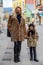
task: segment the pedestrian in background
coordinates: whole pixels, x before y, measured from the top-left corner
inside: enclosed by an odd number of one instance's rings
[[[15,8],[15,14],[17,15],[12,16],[12,18],[9,22],[8,20],[9,23],[8,24],[9,30],[11,34],[11,39],[14,43],[14,62],[20,62],[20,56],[21,46],[22,40],[23,42],[26,37],[26,32],[25,21],[23,17],[22,16],[22,11],[21,6],[20,8],[19,6]]]
[[[30,50],[30,60],[32,61],[33,60],[37,62],[38,62],[37,57],[36,49],[37,45],[38,38],[38,34],[35,28],[35,25],[31,24],[30,24],[28,29],[27,36],[28,40],[27,38],[27,44]],[[33,58],[33,56],[34,56],[34,57]]]

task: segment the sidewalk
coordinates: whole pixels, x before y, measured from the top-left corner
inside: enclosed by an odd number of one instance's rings
[[[0,62],[1,60],[2,59],[7,46],[9,42],[8,40],[9,40],[4,33],[1,33],[0,36]]]
[[[10,41],[10,38],[7,37],[6,34],[2,34],[0,38],[0,50],[1,48],[0,53],[0,58],[1,56],[0,61],[0,65],[43,65],[43,26],[37,26],[37,30],[39,34],[39,39],[37,49],[37,56],[39,60],[39,62],[38,63],[33,61],[32,62],[28,59],[30,59],[29,56],[30,58],[29,53],[29,49],[27,47],[27,40],[24,40],[22,43],[21,56],[20,55],[21,61],[20,63],[14,63],[13,59],[14,57],[13,50],[13,46],[14,46],[13,42]]]

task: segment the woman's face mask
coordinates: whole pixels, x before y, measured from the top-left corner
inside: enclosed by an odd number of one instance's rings
[[[17,15],[21,15],[21,13],[17,12],[16,13]]]

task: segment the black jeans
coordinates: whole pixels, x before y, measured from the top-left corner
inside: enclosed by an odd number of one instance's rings
[[[21,46],[21,41],[16,41],[18,42],[14,42],[14,56],[17,56],[15,57],[20,56]]]
[[[36,47],[30,47],[30,59],[33,59],[33,54],[34,56],[34,60],[36,60]]]

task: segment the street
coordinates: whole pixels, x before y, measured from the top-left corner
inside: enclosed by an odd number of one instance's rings
[[[6,31],[1,34],[0,35],[0,65],[43,65],[43,25],[39,26],[38,24],[36,27],[36,28],[38,32],[39,36],[39,38],[37,46],[37,57],[39,61],[39,62],[30,61],[30,57],[29,52],[30,54],[29,49],[27,46],[27,40],[24,40],[22,43],[21,55],[20,56],[21,62],[17,63],[14,62],[13,59],[14,61],[14,56],[13,49],[14,45],[12,41],[11,43],[11,39],[7,37],[6,32]]]

